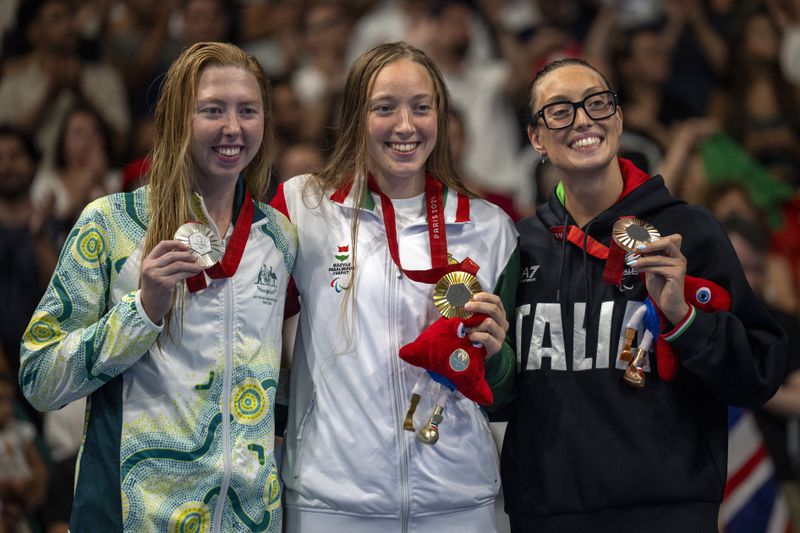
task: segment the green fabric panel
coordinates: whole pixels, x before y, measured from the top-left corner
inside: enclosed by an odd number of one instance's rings
[[[79,460],[72,513],[70,521],[70,531],[74,533],[105,531],[122,531],[122,519],[121,482],[119,473],[120,459],[120,440],[122,421],[122,397],[123,377],[118,375],[90,396],[91,407],[82,454]]]
[[[490,409],[500,408],[509,398],[512,390],[516,357],[513,348],[513,341],[510,336],[510,328],[499,352],[487,360],[485,372],[486,377],[494,396],[494,403]],[[516,248],[509,259],[498,280],[494,293],[501,297],[508,321],[512,320],[515,312],[517,283],[519,278],[520,260],[518,247]]]

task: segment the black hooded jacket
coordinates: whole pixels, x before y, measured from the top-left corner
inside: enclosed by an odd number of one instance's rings
[[[581,228],[588,236],[577,245],[561,239],[560,225],[575,225],[555,193],[533,216],[519,223],[521,259],[514,332],[518,364],[517,389],[502,452],[502,476],[506,508],[516,531],[612,532],[617,531],[716,531],[716,517],[725,486],[727,449],[727,404],[758,407],[774,393],[782,380],[786,348],[785,335],[749,289],[734,251],[721,227],[708,211],[670,196],[660,176],[649,178],[628,161],[619,160],[627,190],[636,183],[617,203]],[[681,365],[673,381],[663,382],[656,373],[656,357],[651,351],[645,388],[635,389],[621,379],[628,363],[618,362],[621,337],[631,312],[646,299],[644,281],[628,268],[619,287],[602,282],[605,261],[591,254],[597,244],[609,246],[613,224],[619,217],[634,215],[652,224],[663,235],[682,234],[682,252],[687,259],[687,274],[714,281],[730,292],[732,312],[703,312],[698,309],[692,322],[672,343]]]

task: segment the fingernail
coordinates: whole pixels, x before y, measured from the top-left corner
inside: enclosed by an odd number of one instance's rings
[[[628,261],[625,263],[629,266],[633,266],[636,265],[638,261],[636,259],[632,259]]]
[[[644,250],[648,247],[644,244],[638,244],[636,247],[636,249],[642,251],[640,250]]]

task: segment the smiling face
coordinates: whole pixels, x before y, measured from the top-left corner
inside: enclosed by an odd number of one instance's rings
[[[204,185],[215,186],[236,180],[239,174],[249,164],[260,148],[264,133],[264,107],[258,83],[252,74],[243,69],[230,66],[210,66],[203,70],[198,81],[195,106],[191,126],[191,153],[196,173],[195,178],[202,191]]]
[[[615,159],[619,148],[619,141],[622,130],[622,110],[618,106],[615,114],[605,119],[595,120],[591,119],[582,108],[577,110],[574,122],[571,126],[557,130],[549,130],[540,119],[528,130],[529,138],[532,145],[540,154],[544,155],[567,177],[597,176],[603,173]],[[533,89],[533,107],[536,112],[547,104],[559,101],[577,102],[592,94],[609,89],[599,74],[590,68],[582,65],[566,65],[548,73],[536,83]]]
[[[367,152],[369,160],[369,169],[382,189],[389,197],[400,198],[415,196],[424,190],[426,163],[436,143],[438,129],[433,82],[425,68],[418,63],[409,59],[400,59],[381,69],[375,77],[369,95],[367,114]]]

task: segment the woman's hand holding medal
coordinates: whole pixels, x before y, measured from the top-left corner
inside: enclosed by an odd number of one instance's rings
[[[682,239],[681,234],[675,234],[659,238],[657,241],[638,244],[635,252],[640,256],[626,263],[645,275],[646,286],[649,293],[654,302],[672,324],[677,324],[685,317],[689,310],[684,294],[684,284],[686,273],[686,258],[680,251]]]
[[[483,314],[488,316],[480,325],[466,330],[470,341],[482,343],[486,349],[487,359],[499,351],[509,327],[502,301],[498,295],[486,292],[479,292],[474,294],[471,300],[464,305],[464,309],[474,314]]]
[[[187,245],[177,240],[165,240],[157,244],[142,262],[142,273],[140,285],[142,305],[148,317],[153,323],[160,324],[162,320],[172,305],[173,296],[176,284],[204,270],[198,263],[198,256],[191,251]]]

